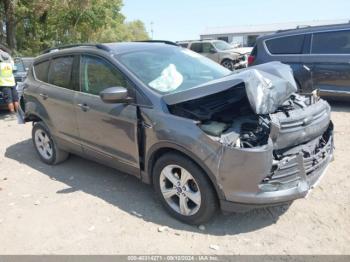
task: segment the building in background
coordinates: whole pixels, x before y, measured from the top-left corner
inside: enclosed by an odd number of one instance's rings
[[[283,30],[294,29],[298,27],[302,27],[315,26],[337,24],[349,23],[349,20],[327,20],[307,21],[299,22],[277,23],[273,24],[251,25],[234,26],[220,27],[209,27],[204,30],[200,35],[200,39],[214,39],[223,40],[229,43],[250,47],[254,46],[257,37],[263,35],[275,33],[276,31]]]

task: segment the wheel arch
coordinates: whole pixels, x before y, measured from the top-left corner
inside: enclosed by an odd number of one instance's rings
[[[42,104],[37,101],[24,101],[24,107],[22,110],[24,109],[25,119],[26,122],[37,122],[41,121],[47,126],[51,129],[52,129],[51,121],[49,116],[45,108]]]
[[[226,61],[234,62],[233,61],[230,57],[222,57],[220,63],[221,65]]]
[[[29,114],[25,117],[25,121],[28,122],[42,122],[46,123],[45,122],[41,117],[36,114],[31,113]]]
[[[151,184],[153,180],[152,176],[153,170],[154,165],[159,157],[164,154],[172,152],[177,153],[189,159],[195,163],[208,177],[210,182],[214,189],[216,194],[219,199],[225,199],[223,191],[219,188],[216,182],[216,178],[214,174],[210,170],[197,156],[185,148],[181,146],[175,144],[164,142],[166,143],[160,143],[153,146],[148,152],[145,163],[146,163],[145,167],[145,171],[142,176],[142,180],[146,182]]]

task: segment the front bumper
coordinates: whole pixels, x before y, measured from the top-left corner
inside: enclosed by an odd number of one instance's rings
[[[284,157],[278,161],[272,159],[269,165],[262,165],[258,162],[250,161],[248,157],[245,162],[241,162],[241,171],[249,160],[251,168],[256,170],[261,169],[262,175],[256,175],[259,173],[244,173],[245,182],[239,174],[238,176],[226,173],[227,169],[222,168],[221,179],[227,180],[222,185],[226,200],[221,200],[221,208],[225,211],[246,211],[254,208],[278,205],[292,201],[296,199],[305,197],[308,193],[324,175],[329,164],[333,159],[334,142],[333,135],[333,125],[331,122],[326,132],[319,138],[320,142],[317,146],[317,150],[312,154],[306,155],[302,151]],[[256,160],[258,155],[269,162],[268,154],[273,155],[273,149],[269,150],[262,150],[256,153]],[[314,145],[316,141],[311,141],[302,146]],[[229,168],[235,169],[232,165],[225,165]]]

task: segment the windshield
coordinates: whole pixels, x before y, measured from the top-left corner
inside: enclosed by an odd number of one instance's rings
[[[170,47],[161,47],[161,48],[138,51],[122,54],[118,56],[118,60],[137,76],[143,83],[160,93],[165,94],[173,93],[189,89],[212,80],[218,79],[230,74],[232,72],[213,61],[187,49]]]
[[[232,46],[226,42],[224,41],[214,41],[213,44],[217,50],[218,49],[219,51],[223,51],[233,49],[233,46]]]

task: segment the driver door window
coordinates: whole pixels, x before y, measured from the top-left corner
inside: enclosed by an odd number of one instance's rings
[[[90,56],[82,56],[81,63],[81,90],[82,92],[94,95],[99,95],[100,92],[107,88],[112,87],[127,87],[127,82],[123,75],[113,66],[108,62],[102,59],[96,57]]]

